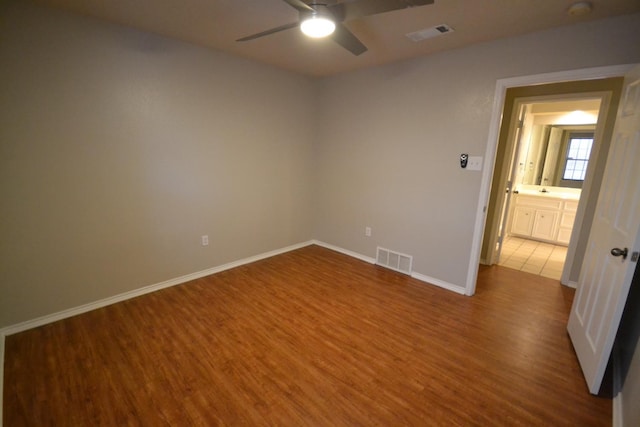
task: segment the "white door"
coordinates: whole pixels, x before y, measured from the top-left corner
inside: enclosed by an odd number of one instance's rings
[[[512,193],[514,185],[513,181],[516,174],[517,163],[515,160],[520,154],[524,123],[527,109],[526,105],[523,104],[519,106],[518,123],[515,136],[513,150],[509,162],[509,174],[507,178],[505,193],[506,195],[502,202],[502,207],[500,211],[500,217],[498,233],[496,239],[496,243],[493,247],[489,260],[489,264],[493,264],[498,262],[500,258],[502,247],[506,234],[506,229]],[[498,198],[498,203],[500,202],[500,198]]]
[[[599,391],[618,327],[636,265],[637,253],[640,249],[640,66],[636,66],[626,77],[623,94],[592,227],[576,293],[569,319],[568,330],[590,391],[595,394]],[[621,256],[627,250],[626,257]]]

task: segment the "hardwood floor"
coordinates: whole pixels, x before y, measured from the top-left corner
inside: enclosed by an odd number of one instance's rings
[[[249,425],[312,426],[487,425],[602,426],[612,424],[611,401],[589,395],[565,329],[573,291],[550,279],[501,267],[481,268],[476,297],[462,296],[316,246],[311,246],[11,336],[5,340],[4,426],[176,426]]]

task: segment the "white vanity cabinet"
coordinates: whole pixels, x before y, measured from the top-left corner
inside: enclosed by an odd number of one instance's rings
[[[566,200],[564,202],[563,209],[561,213],[558,232],[557,238],[557,242],[564,245],[568,245],[570,240],[571,235],[575,219],[578,204],[578,200]]]
[[[509,234],[562,245],[568,245],[570,238],[578,202],[577,200],[567,200],[550,196],[527,195],[515,194],[514,206],[510,225]]]
[[[535,209],[527,207],[520,206],[516,206],[514,209],[511,227],[511,234],[515,234],[519,235],[530,236],[532,231],[533,226],[533,222],[535,214]]]
[[[531,237],[536,239],[548,241],[555,241],[560,214],[558,211],[544,210],[536,210],[532,228]]]

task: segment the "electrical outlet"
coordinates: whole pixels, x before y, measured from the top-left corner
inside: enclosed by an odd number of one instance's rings
[[[208,235],[202,235],[201,238],[201,242],[202,246],[208,246],[209,244],[209,239]]]
[[[371,237],[372,233],[372,231],[371,227],[367,227],[369,226],[365,227],[365,236],[370,237]]]

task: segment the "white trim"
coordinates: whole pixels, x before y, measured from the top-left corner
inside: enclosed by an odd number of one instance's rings
[[[316,240],[312,240],[312,244],[314,244],[349,256],[363,261],[371,264],[375,264],[377,259],[370,257],[366,256],[340,247]]]
[[[490,192],[491,180],[494,172],[496,152],[506,90],[512,87],[572,81],[587,80],[623,76],[634,65],[616,65],[611,66],[574,70],[507,78],[497,80],[485,156],[485,163],[482,175],[473,234],[465,291],[465,295],[473,295],[475,292],[482,241],[485,226],[486,214]]]
[[[412,272],[410,277],[435,286],[440,287],[453,292],[464,295],[465,293],[465,288],[461,286],[452,284],[429,276],[414,272]],[[333,245],[317,240],[313,240],[312,243],[319,246],[350,256],[371,264],[376,264],[376,259]],[[407,273],[399,272],[405,274]]]
[[[429,284],[437,286],[445,289],[459,294],[464,295],[466,290],[464,287],[446,282],[429,276],[424,275],[419,273],[413,272],[411,275],[411,277]]]
[[[317,240],[311,240],[253,256],[204,270],[196,272],[106,298],[90,303],[40,317],[23,322],[0,329],[0,337],[2,341],[0,345],[0,373],[1,375],[4,361],[4,337],[38,327],[100,308],[150,293],[166,288],[174,286],[247,264],[288,252],[314,244],[372,264],[376,264],[376,259],[368,256]],[[411,277],[458,293],[465,294],[465,288],[428,276],[413,271]]]
[[[612,353],[613,361],[613,392],[615,395],[612,401],[612,427],[624,427],[624,419],[623,402],[621,384],[623,379],[621,377],[620,354],[619,350],[615,349]]]
[[[622,392],[618,392],[613,399],[612,404],[612,427],[624,427],[622,400]]]
[[[120,302],[146,294],[177,285],[230,269],[305,247],[313,244],[312,241],[305,242],[293,245],[267,252],[215,267],[182,276],[103,299],[90,303],[34,319],[4,328],[0,330],[0,336],[6,336],[21,332],[67,318]]]

